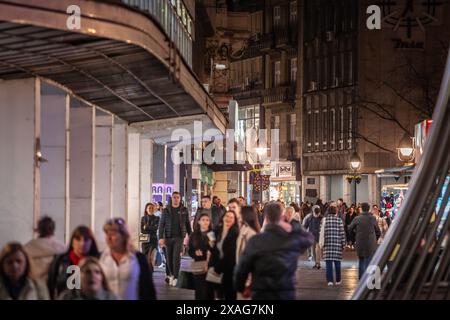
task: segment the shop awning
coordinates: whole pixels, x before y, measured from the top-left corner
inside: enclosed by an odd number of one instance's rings
[[[375,172],[379,178],[392,177],[397,178],[404,177],[408,177],[412,176],[415,166],[416,165],[410,165],[412,166],[407,166],[392,168],[388,168],[377,170]]]

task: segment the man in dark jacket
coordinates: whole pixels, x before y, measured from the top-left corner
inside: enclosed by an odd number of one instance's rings
[[[211,199],[212,198],[208,195],[204,195],[201,199],[201,206],[197,211],[194,220],[194,227],[197,222],[199,218],[202,214],[208,214],[209,218],[210,218],[212,226],[212,228],[215,228],[219,223],[219,221],[221,217],[221,210],[220,208],[216,206],[212,206]]]
[[[213,203],[212,208],[213,208],[212,210],[217,212],[219,216],[219,221],[225,213],[226,212],[226,208],[221,204],[221,199],[217,196],[213,196],[212,201]]]
[[[313,234],[314,238],[314,243],[312,247],[312,253],[315,263],[314,268],[320,269],[321,267],[320,263],[321,257],[321,250],[319,245],[320,231],[322,218],[321,213],[321,209],[319,205],[315,205],[312,209],[312,214],[308,216],[305,220],[303,225],[309,232]]]
[[[246,247],[239,259],[239,263],[236,268],[234,274],[234,283],[238,292],[243,292],[248,275],[252,273],[251,298],[254,300],[291,300],[295,299],[295,275],[297,268],[297,262],[300,254],[313,244],[314,240],[313,235],[303,229],[298,222],[288,223],[282,220],[282,209],[279,203],[270,203],[265,208],[265,213],[267,221],[265,231],[252,237],[247,243]]]
[[[177,278],[179,273],[181,260],[181,254],[183,246],[183,240],[187,234],[190,235],[192,231],[187,208],[181,205],[181,195],[177,192],[173,192],[172,197],[172,203],[163,210],[160,220],[159,227],[159,245],[162,247],[166,247],[166,262],[168,266],[169,276],[168,274],[169,285],[176,286],[177,282]]]
[[[381,234],[378,224],[374,216],[369,213],[370,207],[369,203],[362,203],[361,206],[363,213],[355,218],[354,218],[352,222],[348,227],[349,232],[353,232],[354,228],[356,231],[356,239],[355,241],[356,251],[359,258],[359,278],[360,280],[368,266],[370,262],[373,255],[377,248],[377,241]]]

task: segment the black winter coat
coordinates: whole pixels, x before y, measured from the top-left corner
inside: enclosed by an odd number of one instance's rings
[[[207,237],[206,233],[198,232],[193,232],[189,238],[188,253],[195,261],[203,261],[207,259],[207,255],[209,250],[210,250],[209,242],[209,238]],[[203,254],[202,256],[198,256],[194,253],[198,250],[201,250]]]
[[[237,238],[239,233],[238,228],[231,228],[228,232],[225,239],[223,241],[222,247],[223,253],[223,257],[220,257],[219,249],[215,245],[211,250],[211,257],[210,266],[213,266],[215,271],[220,274],[221,273],[226,273],[232,275],[236,262],[236,254]],[[222,231],[223,229],[221,224],[215,229],[216,239],[216,244],[221,237]]]
[[[252,274],[251,296],[253,300],[291,300],[295,299],[295,276],[297,268],[297,262],[300,255],[303,252],[314,243],[314,238],[312,234],[308,232],[297,222],[292,222],[293,230],[289,233],[279,226],[274,224],[268,224],[263,232],[252,237],[247,243],[246,247],[241,256],[238,264],[234,273],[234,283],[238,292],[243,292],[247,278],[250,273]]]
[[[172,238],[172,226],[170,214],[171,206],[167,206],[163,211],[159,223],[159,239]],[[188,211],[186,207],[180,207],[180,218],[179,218],[181,233],[181,237],[184,238],[186,234],[190,235],[192,231],[189,215]]]

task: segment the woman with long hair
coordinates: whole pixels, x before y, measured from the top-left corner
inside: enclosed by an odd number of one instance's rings
[[[255,235],[260,232],[261,228],[260,223],[259,225],[258,215],[254,207],[246,206],[241,208],[241,215],[242,219],[236,246],[236,264],[237,264],[241,255],[245,248],[248,241]],[[246,289],[242,294],[238,294],[237,296],[239,300],[248,298],[250,294],[249,290],[251,285],[251,274],[247,280],[245,285]]]
[[[199,264],[204,264],[204,272],[196,272],[194,275],[195,299],[198,300],[210,300],[214,298],[211,288],[206,281],[206,275],[209,257],[210,255],[210,241],[212,240],[208,234],[212,231],[212,227],[211,220],[208,213],[202,213],[198,218],[193,231],[189,238],[188,252],[195,262]]]
[[[91,256],[92,257],[98,257],[99,253],[95,238],[92,231],[87,226],[79,226],[72,232],[68,250],[64,253],[55,257],[49,269],[48,282],[48,286],[51,298],[54,299],[60,295],[67,287],[67,278],[71,275],[67,273],[67,268],[72,265],[78,265],[83,258]]]
[[[353,249],[354,247],[355,238],[355,234],[353,231],[349,231],[348,228],[348,227],[352,222],[357,215],[355,211],[355,207],[354,206],[350,206],[347,210],[345,217],[345,230],[347,237],[347,245],[348,247]]]
[[[81,273],[81,286],[79,290],[66,290],[59,296],[58,300],[116,300],[117,298],[111,290],[102,267],[98,259],[94,257],[86,257],[81,261],[79,265]]]
[[[155,215],[156,208],[154,203],[147,203],[145,207],[144,215],[141,219],[141,233],[147,234],[149,238],[147,242],[142,243],[142,252],[148,259],[149,263],[153,266],[155,265],[155,260],[158,244],[158,240],[157,233],[159,225],[160,218]]]
[[[100,258],[100,263],[113,292],[119,299],[128,300],[156,300],[156,294],[152,278],[153,268],[149,264],[146,256],[134,249],[130,242],[130,234],[124,218],[114,218],[108,220],[103,227],[106,237],[107,247],[103,252]]]
[[[30,258],[24,248],[20,243],[13,242],[6,245],[0,253],[0,300],[48,300],[49,298],[48,292],[45,284],[34,278]]]
[[[233,286],[233,273],[236,262],[236,250],[237,238],[239,234],[238,218],[234,211],[228,210],[222,217],[218,225],[215,230],[215,238],[216,240],[211,251],[211,264],[215,272],[222,275],[222,281],[219,288],[218,293],[219,298],[225,298],[225,300],[236,300],[236,291]]]

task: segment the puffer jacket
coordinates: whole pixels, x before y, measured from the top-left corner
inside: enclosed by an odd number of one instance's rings
[[[307,232],[297,221],[291,222],[292,227],[292,231],[288,232],[281,227],[270,223],[266,225],[265,231],[252,237],[247,243],[246,247],[241,256],[234,273],[234,283],[238,292],[243,292],[248,274],[252,272],[251,296],[253,300],[291,300],[295,299],[295,276],[297,268],[297,262],[300,254],[313,244],[314,238],[312,234]]]
[[[159,229],[158,233],[159,239],[172,238],[172,224],[170,215],[172,207],[169,206],[164,209],[161,215],[159,222]],[[180,214],[179,223],[180,221],[181,238],[185,238],[187,233],[188,236],[192,233],[192,229],[187,208],[182,206],[181,206],[179,214]]]

